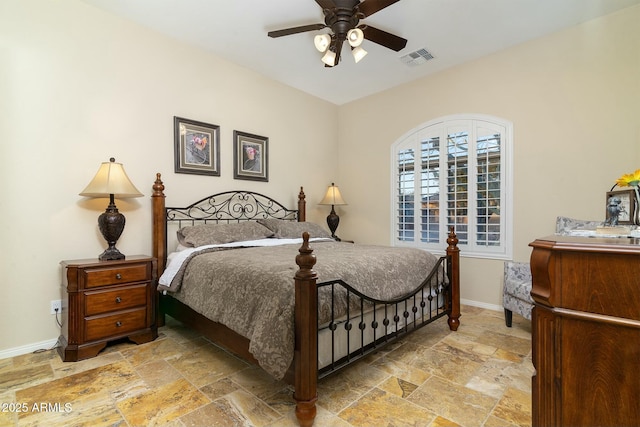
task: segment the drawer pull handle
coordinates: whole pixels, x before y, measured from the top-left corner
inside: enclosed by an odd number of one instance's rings
[[[117,273],[115,277],[119,280],[123,278],[122,277],[120,273]]]
[[[118,321],[115,323],[116,327],[120,327],[122,326],[122,322],[120,321]]]
[[[121,303],[122,299],[121,301],[121,297],[117,296],[119,297],[116,297],[115,302],[117,303]]]

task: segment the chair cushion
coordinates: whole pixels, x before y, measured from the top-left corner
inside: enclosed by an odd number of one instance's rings
[[[504,287],[503,292],[505,299],[509,296],[533,303],[533,300],[530,295],[532,284],[532,278],[529,263],[525,262],[520,262],[506,261],[504,264]]]
[[[534,302],[530,294],[532,286],[532,281],[524,282],[509,282],[509,286],[505,286],[505,293],[513,297],[520,299],[524,301]]]

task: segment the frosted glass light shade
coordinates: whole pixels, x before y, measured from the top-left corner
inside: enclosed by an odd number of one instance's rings
[[[352,54],[356,63],[357,63],[366,56],[368,52],[361,47],[357,46],[359,47],[352,48]]]
[[[337,64],[335,64],[336,57],[336,53],[330,50],[327,50],[325,54],[322,58],[322,62],[329,66],[333,66]]]
[[[328,48],[331,42],[331,37],[327,34],[322,34],[320,35],[316,35],[314,38],[314,45],[318,51],[323,52],[325,52]]]
[[[358,28],[354,28],[354,29],[349,30],[347,34],[347,39],[349,43],[352,47],[357,47],[362,43],[364,39],[364,35],[362,30]]]

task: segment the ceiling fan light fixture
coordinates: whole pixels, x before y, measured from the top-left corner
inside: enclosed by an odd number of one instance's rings
[[[359,46],[357,47],[352,48],[352,54],[356,64],[366,56],[368,52],[361,47]]]
[[[321,35],[316,35],[314,38],[314,45],[317,50],[321,52],[325,52],[327,50],[330,45],[331,41],[331,37],[327,34],[319,34]]]
[[[331,67],[335,66],[336,57],[336,53],[329,49],[328,49],[325,54],[322,58],[322,62]]]
[[[355,28],[348,31],[347,36],[348,43],[354,48],[360,46],[362,43],[364,39],[364,34],[362,30],[358,28]]]

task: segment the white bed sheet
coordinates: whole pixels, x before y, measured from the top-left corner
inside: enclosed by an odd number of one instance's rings
[[[302,244],[303,238],[266,238],[257,240],[230,242],[232,243],[205,245],[193,248],[185,248],[169,254],[167,258],[167,265],[159,280],[159,285],[170,286],[173,279],[183,264],[189,256],[196,252],[212,248],[255,247],[261,247],[276,246],[292,244]],[[327,240],[332,240],[325,238],[310,238],[309,242]]]

